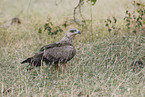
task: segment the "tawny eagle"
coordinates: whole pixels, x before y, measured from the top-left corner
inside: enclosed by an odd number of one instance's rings
[[[66,33],[66,35],[59,41],[55,43],[47,45],[43,47],[36,53],[35,54],[33,57],[30,57],[25,60],[21,62],[21,64],[25,63],[29,63],[29,64],[37,67],[42,65],[43,62],[47,63],[46,64],[46,65],[50,65],[53,64],[58,67],[61,65],[64,67],[65,67],[65,64],[75,56],[76,52],[76,50],[74,46],[74,41],[75,35],[80,34],[80,31],[76,29],[69,29]]]

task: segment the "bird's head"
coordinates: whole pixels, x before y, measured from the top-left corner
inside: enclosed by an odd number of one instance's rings
[[[73,37],[78,34],[80,34],[80,31],[76,29],[72,28],[74,29],[70,29],[66,32],[66,36],[71,38],[72,37]]]

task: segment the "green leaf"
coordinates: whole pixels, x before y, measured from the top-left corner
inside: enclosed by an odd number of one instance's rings
[[[131,27],[128,27],[128,29],[131,29]]]
[[[130,23],[127,23],[126,26],[130,26]]]
[[[142,5],[140,3],[136,3],[137,7],[138,6]]]
[[[137,16],[133,15],[133,19],[136,19],[136,17]]]
[[[109,24],[107,22],[105,26],[107,26],[108,28]]]
[[[130,22],[130,20],[128,19],[125,21]]]
[[[113,29],[115,29],[115,26],[112,26]]]
[[[139,21],[139,17],[138,16],[137,21]]]
[[[136,33],[136,30],[133,30],[133,33]]]
[[[114,23],[118,22],[117,21],[117,20],[114,15],[113,20],[114,18]]]
[[[126,10],[126,14],[128,14],[128,10]]]
[[[111,23],[111,21],[108,17],[107,21]]]
[[[142,22],[141,24],[140,20],[138,26],[142,26]]]
[[[40,28],[38,29],[38,33],[42,34],[40,33],[42,33],[42,29]]]
[[[109,32],[113,31],[111,30],[113,29],[108,29]]]
[[[94,6],[97,0],[88,0],[87,3],[91,3],[92,5],[93,6]]]

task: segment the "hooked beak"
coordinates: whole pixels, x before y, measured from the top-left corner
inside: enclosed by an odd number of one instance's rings
[[[81,34],[79,30],[78,33],[79,34]]]

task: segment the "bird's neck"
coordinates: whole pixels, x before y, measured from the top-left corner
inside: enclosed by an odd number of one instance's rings
[[[59,41],[64,42],[66,41],[72,44],[74,44],[74,36],[68,37],[67,35],[64,37]]]

